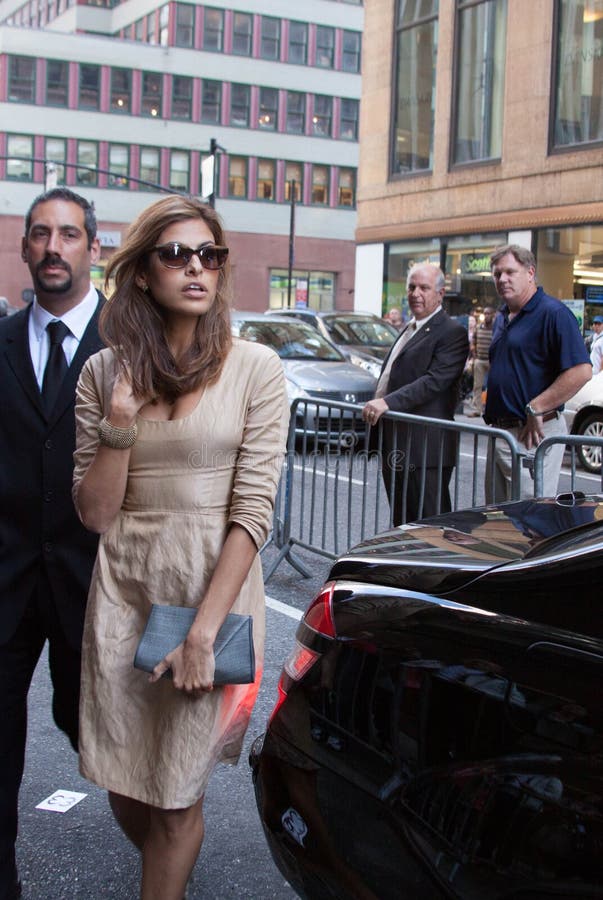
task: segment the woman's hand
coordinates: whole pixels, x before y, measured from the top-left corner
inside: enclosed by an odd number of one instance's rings
[[[127,369],[120,368],[113,387],[109,411],[107,417],[111,424],[121,427],[127,427],[133,423],[140,409],[153,398],[136,396],[133,391],[130,373]]]
[[[194,696],[199,696],[203,693],[212,691],[215,666],[213,644],[202,641],[189,633],[185,641],[168,654],[155,668],[150,677],[152,684],[160,679],[165,672],[171,669],[174,687]]]

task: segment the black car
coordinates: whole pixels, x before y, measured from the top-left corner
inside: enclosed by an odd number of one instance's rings
[[[356,547],[334,563],[328,581],[305,613],[279,683],[279,696],[265,735],[253,745],[251,757],[258,807],[274,860],[300,896],[314,900],[325,898],[532,900],[603,897],[603,624],[601,590],[603,579],[603,497],[575,493],[447,514],[391,530]]]

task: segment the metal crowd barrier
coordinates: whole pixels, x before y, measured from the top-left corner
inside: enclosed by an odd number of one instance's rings
[[[534,452],[534,497],[544,496],[544,465],[546,451],[553,445],[563,444],[567,446],[570,456],[569,464],[570,472],[570,491],[574,490],[576,478],[576,448],[581,446],[590,447],[601,447],[601,454],[603,458],[603,437],[588,437],[581,435],[566,435],[546,437]],[[599,489],[603,492],[603,467],[601,468]]]
[[[509,432],[487,426],[388,412],[382,416],[372,436],[362,419],[362,405],[309,399],[298,399],[292,403],[285,464],[276,502],[273,531],[266,545],[273,544],[279,552],[264,573],[267,581],[284,559],[305,576],[312,574],[293,551],[298,547],[328,558],[335,558],[342,552],[363,540],[392,527],[392,514],[381,474],[381,458],[383,443],[383,423],[389,421],[436,427],[438,431],[438,468],[442,466],[444,435],[449,432],[458,435],[455,464],[450,489],[452,509],[457,510],[485,504],[484,469],[479,463],[480,455],[486,456],[487,448],[500,441],[506,444],[510,455],[512,474],[512,500],[520,497],[520,470],[525,454]],[[393,453],[400,451],[402,458],[408,458],[410,448],[408,440],[396,448],[394,437]],[[393,472],[390,485],[393,490],[397,476],[407,480],[407,467]],[[422,509],[425,468],[422,466],[423,480],[419,502]],[[469,435],[472,440],[461,445],[460,435]],[[420,451],[425,462],[427,448],[425,443]],[[406,483],[402,488],[405,503]]]

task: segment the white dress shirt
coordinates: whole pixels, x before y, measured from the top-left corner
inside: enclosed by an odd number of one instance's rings
[[[412,318],[396,342],[391,352],[385,368],[379,378],[375,394],[375,398],[381,398],[388,392],[387,388],[392,367],[394,363],[401,351],[419,331],[423,327],[442,309],[441,304],[433,313],[419,320]]]
[[[48,359],[50,347],[50,342],[46,327],[52,321],[62,321],[70,330],[70,334],[65,337],[62,346],[68,365],[70,365],[77,351],[80,342],[98,303],[98,293],[91,283],[90,288],[84,299],[77,305],[60,317],[54,316],[42,307],[34,297],[28,325],[29,346],[32,363],[38,384],[41,390],[44,372]]]

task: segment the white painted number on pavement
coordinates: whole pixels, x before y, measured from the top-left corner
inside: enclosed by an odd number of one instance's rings
[[[37,805],[36,809],[44,810],[63,813],[69,810],[87,796],[87,794],[65,790],[57,790],[47,798]]]

